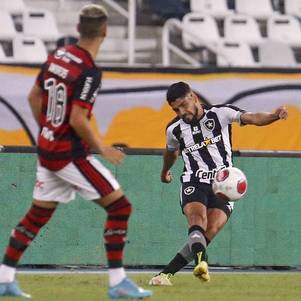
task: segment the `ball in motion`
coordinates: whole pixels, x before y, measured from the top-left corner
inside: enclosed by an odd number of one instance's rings
[[[245,194],[247,190],[247,179],[244,173],[240,169],[233,167],[228,167],[218,171],[216,174],[212,184],[212,188],[215,195],[224,200],[229,201],[236,201],[242,198]]]

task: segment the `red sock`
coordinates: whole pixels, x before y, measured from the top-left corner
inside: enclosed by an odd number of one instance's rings
[[[9,244],[5,252],[5,255],[3,260],[3,264],[12,267],[16,267],[20,259],[24,252],[39,232],[42,227],[49,221],[55,209],[44,208],[34,205],[32,206],[25,216],[13,230],[9,242]]]
[[[109,268],[117,268],[122,267],[123,252],[124,246],[126,242],[126,238],[128,225],[128,220],[132,210],[132,206],[124,195],[115,202],[106,208],[108,215],[107,220],[105,226],[104,235],[104,239],[107,256]]]

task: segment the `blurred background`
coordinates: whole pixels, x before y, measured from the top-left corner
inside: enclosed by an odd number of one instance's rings
[[[165,101],[166,88],[175,81],[186,80],[201,97],[202,102],[210,104],[230,103],[249,111],[270,111],[281,105],[289,106],[290,118],[286,123],[276,123],[257,132],[251,127],[243,129],[234,127],[234,149],[274,150],[301,150],[301,131],[299,126],[301,119],[300,67],[301,57],[301,0],[102,0],[93,1],[71,0],[0,0],[0,143],[8,145],[34,145],[37,129],[27,105],[27,94],[33,83],[39,67],[45,60],[48,53],[59,47],[76,42],[78,37],[76,27],[79,9],[84,5],[91,2],[104,5],[110,14],[108,35],[97,56],[97,63],[104,70],[103,85],[95,107],[96,123],[94,127],[108,144],[120,144],[131,147],[160,148],[165,146],[164,130],[166,125],[174,116]]]

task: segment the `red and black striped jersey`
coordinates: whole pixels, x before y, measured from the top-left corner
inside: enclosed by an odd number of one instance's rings
[[[57,49],[54,53],[49,55],[38,76],[36,83],[42,88],[42,106],[40,120],[39,119],[40,130],[38,138],[38,154],[41,165],[51,170],[58,170],[62,168],[70,162],[78,158],[86,157],[89,153],[89,146],[80,138],[69,124],[70,113],[73,105],[77,105],[88,109],[88,118],[91,119],[91,113],[95,99],[101,84],[101,72],[96,66],[89,52],[77,45],[71,45],[66,47]]]

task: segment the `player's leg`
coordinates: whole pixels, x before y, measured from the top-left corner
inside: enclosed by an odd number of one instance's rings
[[[219,202],[212,205],[220,208],[207,208],[207,228],[205,232],[205,237],[207,245],[208,246],[216,235],[219,233],[227,222],[231,214],[232,210],[232,204],[219,200],[217,201]],[[160,273],[156,275],[150,280],[149,284],[154,285],[165,286],[172,285],[170,278],[184,267],[193,260],[193,256],[190,250],[188,243],[187,242],[175,256],[164,268]],[[207,251],[204,255],[203,260],[208,263]]]
[[[180,206],[181,204],[183,215],[185,210],[186,210],[187,215],[185,214],[188,220],[189,225],[190,229],[193,229],[192,226],[196,225],[202,229],[207,227],[207,221],[206,212],[208,185],[194,185],[190,183],[182,183],[180,190]],[[191,249],[192,244],[190,238],[181,249],[175,256],[162,271],[153,277],[149,282],[150,285],[172,285],[170,279],[172,275],[173,275],[185,266],[195,258],[195,256]],[[206,247],[202,249],[202,255],[201,261],[206,261]],[[197,210],[189,210],[191,202],[196,204]],[[207,239],[205,235],[202,241],[206,243]],[[202,210],[200,214],[198,213],[199,209],[199,203]],[[204,235],[201,229],[200,237]],[[194,200],[201,200],[203,201],[194,202]]]
[[[107,218],[104,229],[104,239],[109,271],[109,297],[114,298],[142,298],[151,296],[151,292],[140,288],[130,280],[126,276],[123,266],[123,251],[127,238],[128,220],[133,208],[121,189],[119,184],[110,171],[106,168],[95,158],[89,157],[90,158],[77,160],[69,166],[69,170],[65,169],[64,172],[59,172],[59,176],[63,178],[67,177],[72,183],[78,187],[78,191],[86,200],[92,200],[106,210],[107,214]],[[72,179],[68,176],[72,173]]]
[[[210,280],[207,261],[205,261],[206,257],[206,252],[207,244],[205,236],[205,232],[207,227],[207,207],[200,202],[192,202],[187,204],[186,204],[183,210],[188,222],[189,228],[188,235],[188,244],[194,258],[195,262],[194,275],[201,280],[206,281]]]
[[[47,203],[36,200],[34,200],[31,207],[13,230],[12,230],[8,245],[6,249],[2,263],[0,266],[0,296],[13,296],[29,298],[31,296],[21,291],[18,284],[15,280],[16,269],[19,261],[26,250],[38,234],[42,227],[47,224],[56,208],[57,204],[56,202],[49,202]]]
[[[52,172],[40,166],[37,167],[37,179],[33,194],[34,199],[31,207],[15,228],[13,230],[9,240],[9,244],[5,252],[3,263],[0,267],[0,295],[29,296],[21,291],[15,279],[16,268],[19,261],[26,250],[38,234],[42,227],[48,223],[52,216],[59,202],[67,202],[74,197],[73,187],[59,178]]]
[[[180,249],[174,257],[163,269],[163,270],[156,275],[149,281],[149,285],[162,286],[172,286],[171,277],[193,260],[194,258],[187,242],[186,242],[184,246]]]
[[[220,232],[225,225],[229,219],[233,210],[234,204],[233,202],[229,202],[222,200],[215,196],[213,192],[211,192],[209,196],[208,208],[207,213],[208,224],[207,225],[206,236],[209,242]]]
[[[228,218],[225,212],[220,209],[216,208],[212,208],[208,209],[208,223],[207,227],[206,236],[208,237],[208,241],[211,242],[214,237],[220,232],[227,222],[228,220]]]

